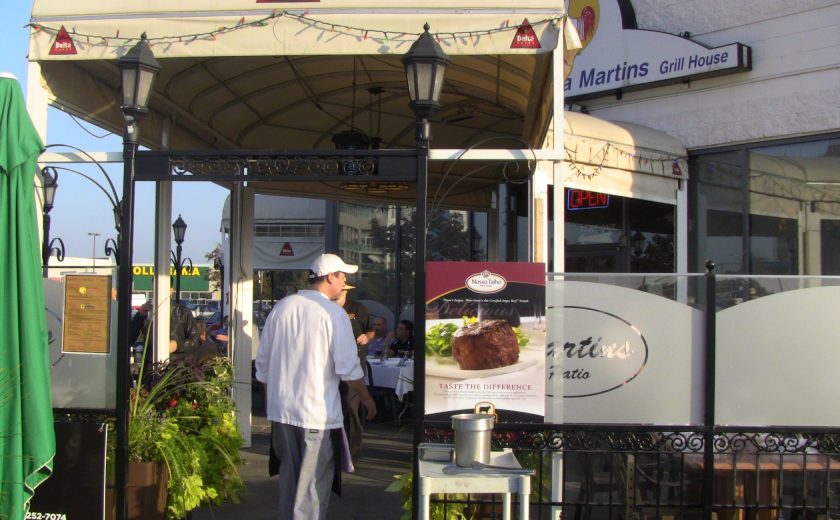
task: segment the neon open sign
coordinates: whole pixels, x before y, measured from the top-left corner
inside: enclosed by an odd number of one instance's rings
[[[574,189],[567,190],[567,209],[571,211],[605,208],[609,207],[610,201],[610,196],[606,194],[584,190]]]

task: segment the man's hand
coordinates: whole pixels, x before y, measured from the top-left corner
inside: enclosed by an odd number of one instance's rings
[[[368,420],[373,419],[377,413],[376,405],[368,391],[363,377],[362,379],[346,381],[347,385],[354,390],[360,397],[360,403],[364,408]]]
[[[377,414],[376,406],[374,401],[368,392],[366,391],[361,399],[361,404],[364,408],[366,412],[366,418],[369,420],[373,419]]]
[[[362,332],[356,339],[356,344],[360,346],[366,346],[369,340],[366,334]]]

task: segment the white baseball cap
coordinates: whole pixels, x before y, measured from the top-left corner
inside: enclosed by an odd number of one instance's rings
[[[310,271],[314,274],[310,274],[310,277],[317,277],[324,276],[330,273],[343,272],[347,274],[351,274],[358,271],[358,266],[344,263],[336,254],[322,254],[316,258],[310,266]]]

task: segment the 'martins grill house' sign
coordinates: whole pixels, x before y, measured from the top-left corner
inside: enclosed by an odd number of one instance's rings
[[[603,0],[589,4],[579,12],[570,10],[569,15],[580,36],[583,48],[575,59],[572,71],[564,85],[567,100],[574,101],[609,94],[712,76],[751,70],[751,48],[738,42],[715,48],[709,48],[686,37],[654,31],[636,29],[635,14],[629,0]]]

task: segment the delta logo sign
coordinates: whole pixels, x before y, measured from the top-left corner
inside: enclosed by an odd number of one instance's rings
[[[510,48],[515,49],[539,49],[541,46],[533,28],[526,17],[518,28],[511,44]]]
[[[582,48],[574,60],[572,70],[564,85],[566,99],[570,102],[613,94],[620,96],[623,91],[636,90],[702,78],[748,71],[752,69],[751,48],[739,42],[711,49],[688,38],[688,33],[680,36],[661,32],[637,29],[635,12],[629,0],[567,0],[568,17],[580,36]]]
[[[67,32],[64,26],[61,26],[50,48],[49,55],[77,55],[77,50],[73,41]]]
[[[295,256],[294,251],[292,247],[290,242],[285,242],[281,248],[280,252],[279,252],[278,256]]]

